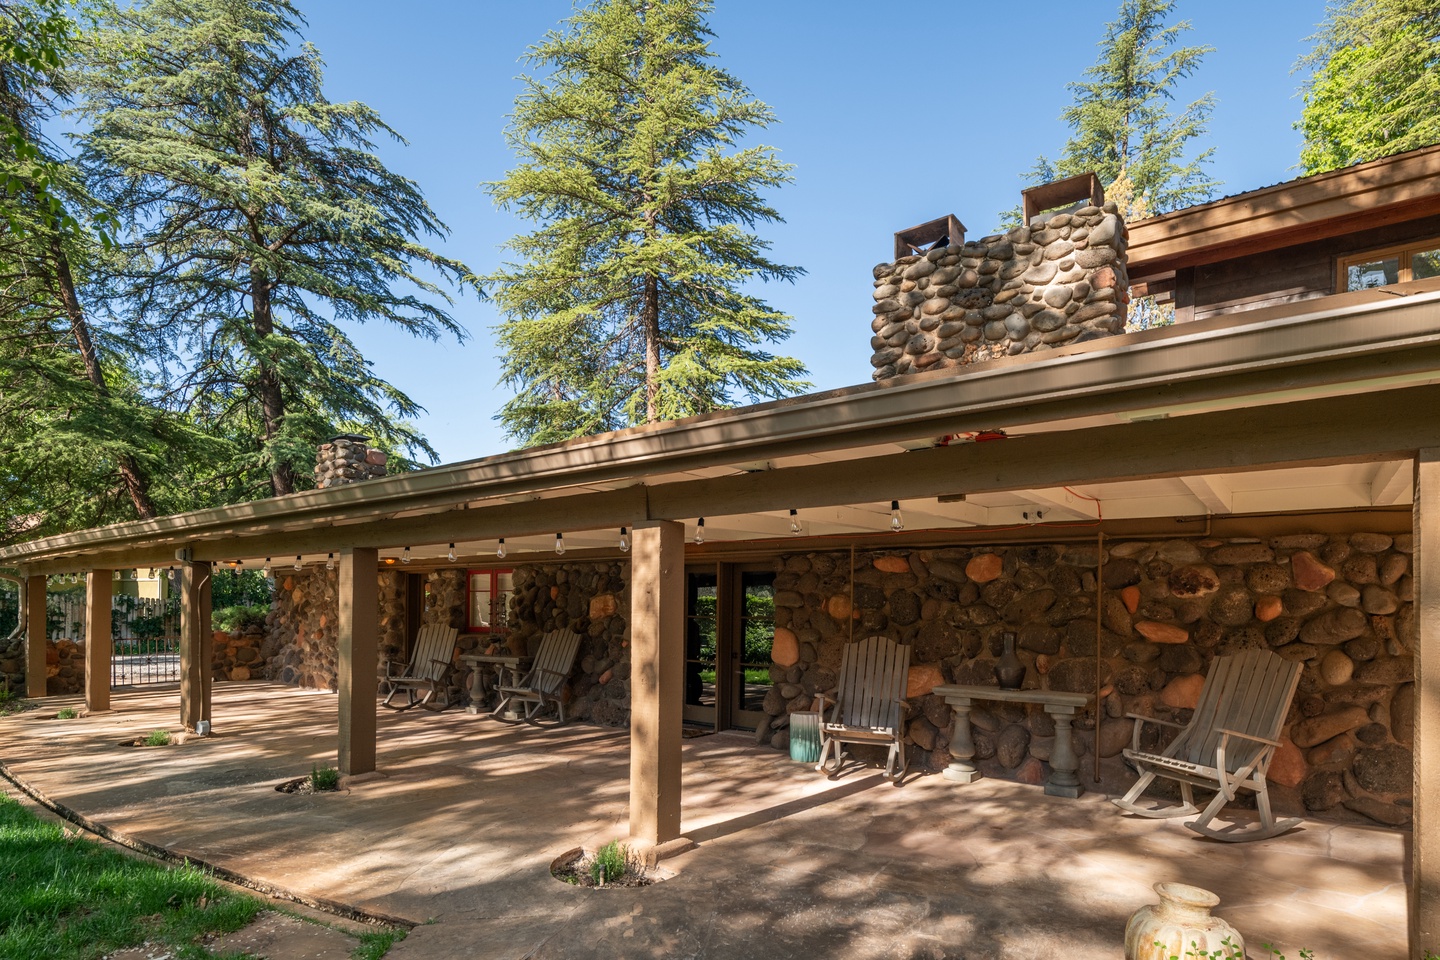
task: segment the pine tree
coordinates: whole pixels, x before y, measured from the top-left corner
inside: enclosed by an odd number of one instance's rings
[[[1297,128],[1305,135],[1300,160],[1304,173],[1311,175],[1440,142],[1440,5],[1433,0],[1346,0],[1328,5],[1325,22],[1313,37],[1314,50],[1297,65],[1313,71],[1302,87],[1304,106]]]
[[[406,419],[419,409],[405,394],[379,377],[346,334],[344,325],[381,319],[424,339],[465,335],[448,311],[452,299],[432,276],[454,287],[480,289],[467,266],[428,249],[420,240],[448,233],[415,183],[388,170],[373,153],[376,137],[401,138],[363,103],[331,103],[322,92],[322,58],[298,33],[304,21],[288,0],[152,0],[111,13],[80,79],[84,114],[93,126],[81,137],[83,164],[97,195],[113,207],[126,225],[129,266],[112,277],[104,292],[113,303],[125,305],[128,330],[165,378],[165,397],[214,433],[249,443],[221,473],[251,478],[239,495],[285,494],[302,485],[316,442],[335,429],[359,429],[388,445],[435,455]]]
[[[0,480],[10,512],[0,536],[37,535],[113,520],[156,516],[151,480],[157,452],[170,448],[154,429],[156,419],[135,391],[126,360],[105,349],[103,332],[96,329],[78,291],[88,267],[108,241],[112,219],[93,201],[71,165],[44,134],[43,126],[68,92],[63,66],[75,53],[78,29],[57,0],[0,3],[0,250],[0,459],[6,464]]]
[[[1029,179],[1037,183],[1094,171],[1107,189],[1125,174],[1134,201],[1152,216],[1207,200],[1220,184],[1203,170],[1213,153],[1211,147],[1188,159],[1185,154],[1191,142],[1202,139],[1216,98],[1209,92],[1173,115],[1167,105],[1180,81],[1193,75],[1212,46],[1177,46],[1181,34],[1192,28],[1188,21],[1166,25],[1175,8],[1175,0],[1122,0],[1117,19],[1107,24],[1099,59],[1085,74],[1086,79],[1069,85],[1075,102],[1061,116],[1072,132],[1058,161],[1039,160]]]
[[[760,194],[790,181],[789,169],[769,146],[736,147],[743,134],[774,122],[771,110],[713,60],[708,0],[597,0],[530,49],[525,61],[544,75],[526,77],[506,135],[520,162],[503,181],[487,185],[497,204],[541,225],[511,240],[508,248],[521,259],[491,276],[505,319],[498,331],[504,350],[503,379],[517,391],[500,416],[511,435],[529,443],[550,442],[635,424],[702,413],[748,398],[781,396],[804,388],[802,364],[760,348],[790,335],[790,320],[748,290],[753,279],[792,280],[804,271],[768,259],[769,244],[750,231],[758,224],[781,220]]]

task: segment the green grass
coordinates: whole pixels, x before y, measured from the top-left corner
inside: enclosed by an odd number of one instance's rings
[[[143,743],[147,746],[162,746],[169,745],[172,741],[172,737],[168,730],[158,729],[153,731],[144,738]]]
[[[744,671],[746,684],[767,684],[771,683],[768,669],[762,668],[746,668]],[[716,677],[716,670],[700,670],[700,677],[703,683],[714,684]]]
[[[391,946],[397,941],[405,939],[406,931],[402,929],[386,927],[376,930],[359,933],[360,944],[352,953],[352,960],[378,960],[386,954]]]
[[[61,720],[77,718],[78,714],[75,708],[66,707],[58,711],[55,718]]]
[[[310,775],[310,781],[312,788],[316,791],[333,791],[338,789],[340,774],[337,769],[330,767],[321,768],[312,766],[312,771]]]
[[[628,869],[628,848],[617,841],[613,840],[596,852],[590,864],[590,872],[593,882],[600,884],[623,877]]]
[[[229,933],[247,924],[264,906],[260,901],[226,890],[197,868],[170,868],[121,854],[88,840],[65,836],[58,825],[42,823],[13,800],[0,795],[0,930],[0,956],[12,960],[92,960],[115,950],[149,941],[171,947],[177,960],[200,960],[211,956],[199,943],[206,935]]]
[[[19,713],[32,707],[23,697],[6,687],[0,689],[0,716],[7,716]]]

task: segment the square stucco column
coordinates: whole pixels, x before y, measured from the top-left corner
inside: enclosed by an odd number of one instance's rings
[[[378,550],[371,548],[355,548],[342,551],[339,560],[338,591],[338,664],[339,728],[338,769],[346,776],[368,773],[376,770],[377,674],[379,602],[378,597]]]
[[[209,562],[188,561],[181,564],[181,603],[180,608],[181,630],[181,687],[180,720],[185,731],[195,733],[200,722],[211,722],[213,671],[212,584],[213,568]]]
[[[45,576],[31,576],[26,579],[25,590],[26,628],[26,697],[33,699],[43,697],[47,694],[47,674],[46,651],[47,627],[47,585]]]
[[[1418,637],[1415,651],[1413,844],[1410,931],[1410,953],[1413,960],[1420,960],[1428,950],[1440,949],[1440,796],[1440,677],[1440,448],[1420,450],[1415,463],[1413,523],[1414,542],[1413,565],[1414,600]]]
[[[681,743],[684,636],[684,526],[678,522],[666,521],[634,529],[631,572],[631,690],[630,837],[644,845],[657,846],[678,839],[681,821]]]
[[[110,710],[111,661],[113,648],[111,627],[112,617],[112,570],[91,570],[87,575],[86,606],[85,675],[86,706],[91,714]]]

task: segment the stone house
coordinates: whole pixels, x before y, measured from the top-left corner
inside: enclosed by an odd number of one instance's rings
[[[547,630],[570,626],[584,639],[565,693],[577,718],[632,729],[631,834],[655,846],[678,840],[681,726],[753,729],[758,742],[785,749],[791,716],[833,685],[846,642],[879,633],[911,646],[906,745],[912,769],[937,772],[953,762],[954,720],[936,685],[988,682],[1005,633],[1014,633],[1030,685],[1091,696],[1075,724],[1082,784],[1114,793],[1131,777],[1117,758],[1135,712],[1185,719],[1214,656],[1260,646],[1305,665],[1271,777],[1278,807],[1309,816],[1409,824],[1413,832],[1412,943],[1440,936],[1440,837],[1432,795],[1440,772],[1440,697],[1432,678],[1440,646],[1440,561],[1421,561],[1440,538],[1440,146],[1208,202],[1126,226],[1089,176],[1026,191],[1024,227],[972,241],[953,215],[896,234],[894,258],[874,267],[869,384],[383,478],[360,438],[339,438],[322,453],[325,488],[259,502],[59,536],[0,549],[0,558],[43,611],[46,573],[87,571],[95,610],[107,604],[111,568],[180,564],[185,625],[181,720],[211,723],[208,573],[219,563],[270,564],[278,589],[262,652],[269,679],[339,691],[339,766],[349,774],[374,769],[376,663],[399,656],[424,621],[460,627],[456,696],[473,686],[460,655],[488,649],[529,655]],[[1056,731],[1048,713],[1000,703],[974,712],[974,761],[984,774],[1038,784],[1047,774]],[[87,677],[108,678],[106,644],[86,644]],[[1141,300],[1146,318],[1173,313],[1173,325],[1126,327]],[[108,708],[109,688],[86,681],[91,709]]]

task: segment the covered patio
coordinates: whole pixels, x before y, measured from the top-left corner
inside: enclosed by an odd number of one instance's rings
[[[432,895],[458,916],[530,937],[539,917],[547,935],[585,945],[620,936],[658,903],[674,905],[650,935],[658,954],[706,951],[734,933],[731,955],[815,955],[814,944],[874,943],[876,957],[918,936],[900,955],[1026,956],[1079,949],[1070,923],[1111,932],[1161,878],[1212,886],[1248,936],[1297,949],[1416,958],[1440,944],[1440,832],[1434,828],[1440,749],[1440,564],[1433,559],[1440,539],[1440,277],[1364,290],[1213,312],[1197,320],[816,394],[256,502],[86,531],[0,548],[27,595],[29,694],[43,697],[46,576],[80,571],[88,575],[87,720],[75,727],[28,726],[5,760],[63,773],[58,782],[107,815],[177,842],[209,820],[177,812],[190,796],[274,777],[274,761],[335,762],[355,785],[347,797],[325,799],[292,843],[265,846],[271,805],[195,842],[218,851],[285,850],[282,885],[296,850],[310,849],[342,896],[423,920]],[[762,674],[776,748],[787,720],[833,683],[844,645],[870,632],[925,649],[905,697],[918,703],[940,684],[988,681],[1001,631],[1035,627],[1027,664],[1062,690],[1090,698],[1083,798],[1066,802],[990,777],[965,787],[927,776],[896,790],[836,786],[729,731],[682,741],[689,691],[689,568],[765,564],[776,574],[773,633],[794,645]],[[1309,821],[1302,833],[1240,848],[1196,841],[1180,824],[1125,820],[1103,801],[1099,755],[1115,776],[1129,709],[1163,707],[1186,719],[1206,663],[1225,653],[1264,647],[1307,666],[1285,733],[1292,804],[1342,820],[1414,825],[1406,833]],[[377,663],[397,629],[380,592],[388,571],[410,573],[416,610],[451,620],[420,588],[501,564],[558,574],[530,581],[528,642],[561,627],[585,634],[574,696],[607,698],[597,726],[522,732],[468,716],[376,717]],[[303,575],[330,604],[316,617],[324,669],[303,680],[337,697],[214,681],[210,577],[236,564]],[[110,576],[118,568],[171,565],[182,583],[182,680],[178,693],[112,694],[108,684]],[[674,881],[604,900],[550,887],[544,865],[567,846],[616,836],[663,858],[700,843]],[[168,778],[101,758],[114,731],[178,708],[181,727],[215,736],[175,751]],[[1176,222],[1135,230],[1130,267],[1159,256],[1172,274],[1235,242],[1230,222],[1175,252]],[[944,708],[911,724],[905,747],[933,771],[950,759]],[[569,563],[588,563],[618,585],[565,594]],[[1055,731],[1019,715],[1002,721],[1044,752]],[[1289,207],[1274,213],[1273,247],[1296,241]],[[1002,776],[1044,770],[1051,753],[1033,752]],[[63,730],[72,753],[29,749]],[[1113,956],[1115,934],[1090,932],[1082,941]],[[1208,207],[1180,217],[1198,230],[1221,215]],[[435,798],[415,842],[418,797]]]
[[[661,865],[670,876],[649,887],[595,891],[570,887],[549,876],[550,861],[576,845],[593,847],[628,832],[628,736],[624,730],[513,725],[459,712],[381,716],[377,776],[352,781],[340,795],[279,794],[274,785],[333,757],[336,697],[275,684],[229,683],[216,686],[213,705],[226,720],[223,733],[164,748],[130,748],[119,743],[173,723],[174,688],[115,693],[113,712],[60,722],[36,711],[0,720],[7,773],[54,802],[134,838],[300,895],[334,901],[418,924],[390,957],[699,957],[1114,958],[1130,911],[1155,900],[1150,883],[1179,879],[1215,890],[1224,901],[1218,911],[1247,936],[1254,956],[1266,941],[1293,959],[1303,947],[1322,957],[1399,958],[1406,953],[1406,831],[1310,821],[1280,841],[1229,846],[1200,839],[1179,824],[1125,819],[1098,793],[1067,801],[1017,783],[987,779],[960,789],[938,777],[914,777],[898,790],[865,769],[831,781],[736,732],[686,739],[680,752],[685,801],[679,827],[698,847]]]

